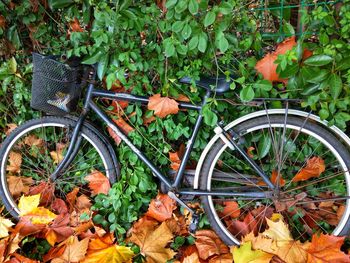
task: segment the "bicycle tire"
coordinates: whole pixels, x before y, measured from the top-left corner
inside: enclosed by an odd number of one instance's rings
[[[260,131],[263,129],[267,129],[276,133],[277,134],[281,134],[281,127],[286,124],[285,130],[290,129],[291,131],[288,138],[286,136],[288,131],[280,141],[284,141],[285,145],[282,144],[282,149],[284,149],[291,139],[295,140],[293,136],[298,140],[301,140],[309,134],[312,140],[308,139],[303,146],[302,151],[303,153],[305,147],[309,147],[309,144],[313,143],[316,149],[310,148],[314,151],[309,155],[307,155],[308,160],[304,160],[304,164],[300,165],[298,173],[305,167],[314,154],[320,151],[325,147],[329,148],[325,153],[324,160],[332,160],[328,166],[327,162],[324,167],[329,168],[323,173],[329,173],[336,169],[341,169],[339,175],[337,175],[338,171],[331,175],[319,175],[319,180],[318,177],[309,179],[311,183],[320,189],[328,186],[328,190],[337,186],[333,185],[325,185],[336,179],[343,178],[338,187],[343,187],[345,182],[346,191],[342,197],[344,199],[338,207],[338,210],[342,204],[345,206],[344,210],[338,223],[330,233],[341,236],[346,235],[350,232],[350,205],[347,197],[350,195],[350,176],[349,172],[350,162],[350,154],[346,147],[339,142],[334,135],[321,126],[307,119],[298,117],[290,117],[271,115],[250,119],[232,128],[239,136],[238,140],[243,148],[250,145],[244,145],[254,137],[256,131]],[[252,209],[243,205],[249,202],[245,201],[241,201],[243,203],[239,204],[240,198],[228,201],[235,201],[239,207],[234,211],[239,211],[243,214],[238,215],[234,220],[230,216],[231,223],[226,223],[229,219],[225,219],[223,213],[226,204],[223,197],[209,196],[202,196],[201,200],[211,226],[226,244],[231,245],[239,245],[241,236],[233,227],[237,223],[232,223],[234,221],[242,221],[244,213],[250,213],[256,209],[263,206],[268,200],[258,200],[258,202],[253,202]],[[217,184],[220,188],[228,187],[221,181],[219,170],[224,170],[225,162],[223,165],[222,160],[225,160],[225,151],[231,151],[222,140],[218,140],[213,146],[209,152],[203,164],[199,180],[199,187],[203,190],[213,190]],[[319,209],[320,204],[318,200],[322,200],[317,196],[311,196],[312,193],[306,185],[308,181],[303,181],[295,182],[295,174],[291,174],[288,182],[283,186],[281,185],[281,190],[283,187],[284,194],[294,192],[287,188],[299,183],[306,192],[307,193],[306,200],[312,199],[311,201]],[[268,159],[272,159],[270,155],[270,151],[274,151],[270,149],[269,154],[259,160],[255,160],[258,165],[266,172],[268,168]],[[238,184],[242,188],[246,187],[252,187],[252,183],[242,182]],[[232,185],[237,186],[237,177],[236,179],[230,179]],[[309,239],[311,234],[309,232],[307,238],[303,232],[299,238],[304,238]],[[327,227],[327,222],[321,221],[314,222],[318,223],[323,226]],[[255,190],[264,187],[258,185],[259,181],[255,181],[257,186],[253,186]],[[263,222],[263,218],[258,232],[264,230]],[[306,220],[306,215],[309,216],[306,212],[299,220]],[[229,161],[233,162],[232,153],[230,153],[229,158],[226,158]],[[283,164],[280,173],[283,179],[284,174],[283,173],[284,166]],[[298,203],[294,204],[298,212],[299,211],[304,211],[298,208]],[[298,162],[300,153],[294,161],[294,165]],[[292,207],[288,207],[286,211],[280,213],[288,213]],[[286,156],[282,157],[282,162],[290,153],[290,149]],[[254,176],[243,180],[255,180]],[[274,203],[274,212],[276,212],[276,203]],[[333,160],[335,160],[339,163],[332,164]],[[304,228],[308,228],[308,224],[304,224]],[[285,169],[295,169],[291,166]],[[294,189],[295,195],[299,191]],[[298,147],[297,141],[293,143]],[[271,199],[269,204],[274,202]],[[265,136],[265,132],[261,137],[260,138]],[[294,221],[291,221],[294,227]],[[271,136],[269,140],[273,140]],[[243,206],[245,210],[242,212]],[[319,210],[315,210],[315,214]],[[310,229],[305,230],[311,232]],[[264,215],[267,214],[265,210]],[[332,200],[330,197],[328,200]],[[315,226],[319,228],[319,225]],[[324,230],[322,226],[322,232]],[[331,192],[330,194],[335,194]],[[297,229],[300,234],[299,229]]]
[[[49,177],[46,168],[49,167],[52,171],[62,158],[66,149],[69,144],[68,138],[71,133],[76,122],[69,118],[51,116],[41,118],[28,121],[16,128],[3,142],[0,149],[0,196],[7,210],[15,219],[19,218],[18,197],[13,195],[14,191],[18,195],[19,189],[13,190],[13,187],[8,183],[11,175],[18,178],[35,177],[42,176],[40,182],[47,181]],[[86,196],[91,195],[85,186],[86,182],[84,178],[89,170],[92,174],[92,170],[98,167],[100,172],[105,174],[111,185],[116,181],[117,168],[113,164],[113,159],[106,145],[99,139],[98,135],[86,126],[84,124],[80,132],[83,140],[80,148],[78,154],[66,171],[63,177],[54,182],[56,189],[61,181],[60,191],[60,195],[65,196],[65,189],[70,189],[79,185]],[[9,155],[13,152],[21,155],[21,162],[18,168],[12,168]],[[58,143],[65,143],[61,151],[61,155],[58,160],[54,160],[55,151],[53,155],[48,151],[53,149],[56,151]],[[27,145],[26,141],[31,136],[35,136],[40,142],[40,146],[34,145]],[[34,179],[33,185],[26,185],[26,189],[31,189],[38,184],[38,180]],[[25,165],[29,165],[38,172],[33,174]],[[91,163],[91,168],[83,163],[87,161]],[[76,168],[72,170],[73,165],[85,165]],[[38,153],[46,155],[44,160]],[[36,158],[38,160],[38,164],[33,163]],[[35,137],[32,137],[34,141],[35,145]],[[61,136],[60,130],[64,136]],[[35,157],[32,156],[35,151]],[[68,175],[72,175],[71,179]],[[60,154],[56,153],[57,157]],[[38,165],[35,169],[35,165]]]

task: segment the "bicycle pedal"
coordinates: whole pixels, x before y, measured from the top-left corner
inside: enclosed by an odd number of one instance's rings
[[[199,216],[197,214],[193,214],[191,220],[190,224],[189,225],[189,232],[193,234],[195,233],[198,227],[199,223]]]

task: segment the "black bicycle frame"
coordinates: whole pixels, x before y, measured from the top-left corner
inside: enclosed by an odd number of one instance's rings
[[[260,168],[248,155],[244,150],[240,148],[230,134],[223,129],[218,122],[218,125],[221,129],[222,134],[227,138],[226,142],[229,142],[252,167],[268,186],[271,191],[259,192],[235,192],[213,191],[208,191],[192,189],[185,189],[179,188],[183,178],[187,162],[198,134],[199,129],[203,121],[202,110],[212,92],[209,89],[204,96],[201,105],[196,105],[185,102],[179,102],[179,108],[198,111],[199,114],[194,126],[193,131],[187,143],[185,151],[178,171],[173,181],[168,178],[137,148],[104,111],[99,108],[93,101],[94,98],[100,98],[146,104],[149,102],[149,98],[125,93],[117,93],[110,91],[95,89],[94,84],[90,83],[88,87],[82,112],[73,131],[71,141],[64,159],[60,163],[51,177],[53,181],[60,176],[62,171],[67,167],[74,158],[77,151],[80,145],[80,130],[89,111],[91,110],[95,112],[99,118],[103,120],[132,150],[151,170],[169,189],[169,191],[173,191],[177,194],[196,195],[216,195],[249,198],[266,198],[271,197],[275,187],[274,185]]]

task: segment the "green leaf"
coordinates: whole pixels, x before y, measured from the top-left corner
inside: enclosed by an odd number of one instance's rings
[[[242,101],[246,102],[250,101],[254,98],[255,94],[255,93],[252,87],[250,86],[246,86],[241,90],[240,95],[240,97]]]
[[[229,44],[226,38],[223,36],[219,41],[219,48],[222,53],[226,52],[227,48],[228,50]]]
[[[199,39],[198,35],[196,35],[192,37],[188,44],[188,49],[191,50],[195,49],[198,45]]]
[[[288,65],[290,64],[286,65],[285,69],[278,73],[279,77],[279,78],[286,79],[284,78],[289,78],[293,76],[298,72],[299,68],[299,64],[298,63],[294,63],[290,65]]]
[[[182,30],[185,24],[185,21],[176,21],[172,26],[172,31],[178,33]]]
[[[183,13],[187,8],[187,0],[179,0],[179,1],[176,6],[175,8],[175,12],[179,14]]]
[[[98,63],[97,72],[97,74],[100,80],[102,80],[106,72],[108,66],[109,58],[109,54],[107,53],[103,55],[100,59]]]
[[[308,96],[313,94],[319,90],[320,88],[320,84],[314,84],[310,85],[305,89],[301,92],[301,95]]]
[[[8,40],[12,43],[17,50],[21,48],[21,43],[20,38],[18,33],[16,24],[9,28],[7,32],[7,36]]]
[[[167,0],[166,3],[166,8],[169,9],[176,5],[177,1],[178,0]]]
[[[214,112],[210,109],[209,105],[206,105],[203,109],[202,113],[203,115],[205,124],[209,125],[210,126],[215,126],[218,120],[218,118]]]
[[[189,8],[190,13],[194,15],[198,13],[199,5],[197,1],[198,0],[190,0],[189,3],[188,10]]]
[[[185,40],[189,38],[191,36],[192,30],[189,24],[186,24],[183,29],[182,32],[182,36]]]
[[[341,78],[336,74],[332,73],[334,74],[331,74],[328,80],[330,88],[330,94],[333,99],[336,100],[339,96],[342,90],[343,86]]]
[[[266,80],[259,80],[258,82],[254,84],[254,88],[256,89],[260,89],[266,91],[270,91],[272,88],[272,83],[270,81]]]
[[[261,139],[259,140],[258,149],[258,155],[260,159],[265,157],[269,152],[272,144],[271,139],[269,135],[263,135]]]
[[[204,19],[204,26],[207,27],[211,25],[215,22],[216,16],[215,12],[213,11],[209,11],[206,15]]]
[[[207,45],[208,37],[203,31],[199,37],[198,44],[198,50],[203,53],[206,51]]]
[[[115,73],[111,73],[107,75],[106,80],[107,88],[108,90],[111,89],[112,85],[116,80],[116,75]]]
[[[11,57],[8,63],[10,72],[14,74],[17,72],[17,63],[14,57]]]
[[[329,111],[326,109],[322,109],[319,111],[319,115],[322,120],[324,120],[328,118],[329,116]]]
[[[311,77],[306,80],[307,82],[312,83],[319,83],[326,79],[328,77],[329,73],[329,71],[324,69],[323,69],[319,71],[318,72],[318,73]]]
[[[89,64],[87,65],[95,64],[98,60],[99,62],[100,57],[104,54],[103,53],[101,50],[97,50],[96,52],[91,55],[86,57],[83,59],[82,64]]]
[[[311,66],[323,66],[329,64],[332,60],[333,62],[333,58],[327,55],[315,55],[308,58],[304,61],[304,64]]]
[[[170,40],[172,39],[166,39],[169,41],[165,41],[163,42],[165,50],[165,55],[168,57],[170,57],[174,55],[175,53],[175,47],[172,41]]]

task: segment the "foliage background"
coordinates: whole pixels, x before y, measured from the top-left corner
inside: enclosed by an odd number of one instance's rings
[[[281,32],[277,37],[264,38],[261,14],[267,14],[253,9],[259,5],[259,1],[248,2],[235,0],[221,1],[174,0],[110,1],[82,0],[41,0],[5,1],[0,2],[0,55],[2,59],[0,70],[0,111],[2,115],[0,126],[5,130],[8,123],[22,124],[25,120],[40,115],[29,107],[32,68],[30,54],[33,51],[45,54],[63,54],[83,57],[86,64],[98,63],[98,77],[104,80],[107,89],[117,80],[130,92],[140,95],[151,95],[156,93],[177,98],[181,93],[187,96],[194,102],[200,101],[201,91],[194,86],[180,86],[177,79],[183,76],[190,76],[198,80],[200,74],[223,75],[233,78],[232,91],[219,98],[213,98],[204,112],[206,126],[201,131],[191,158],[195,161],[211,135],[211,126],[218,117],[229,121],[241,114],[256,110],[250,106],[240,105],[232,108],[232,102],[247,102],[257,97],[282,98],[301,98],[305,100],[300,106],[312,110],[332,123],[346,130],[346,122],[350,120],[349,108],[350,58],[350,0],[344,0],[337,4],[320,5],[317,1],[303,1],[311,4],[307,9],[300,11],[305,33],[298,36],[298,45],[291,51],[278,57],[278,71],[283,78],[289,79],[287,84],[270,82],[262,79],[254,68],[259,59],[287,36],[295,34],[295,25],[290,14],[282,17]],[[147,205],[150,199],[156,192],[156,185],[151,174],[125,145],[118,146],[118,155],[122,169],[122,180],[114,185],[108,196],[97,196],[95,207],[100,210],[96,221],[120,234],[124,233]],[[124,110],[137,131],[130,134],[135,144],[140,147],[160,165],[167,168],[169,163],[168,151],[177,151],[182,142],[188,138],[197,112],[181,112],[163,119],[159,119],[145,127],[142,120],[152,115],[140,105],[130,105]],[[301,57],[303,48],[308,48],[315,55],[327,56],[311,65],[303,63]],[[271,12],[270,24],[276,25],[280,18]],[[278,5],[281,1],[265,1],[265,5]],[[271,107],[282,107],[277,102]]]

